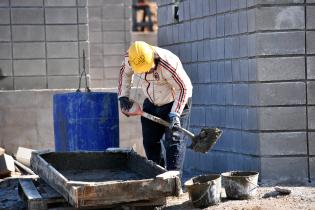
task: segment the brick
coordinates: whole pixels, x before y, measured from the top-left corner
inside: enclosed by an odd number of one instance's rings
[[[12,24],[43,24],[44,22],[44,12],[43,8],[12,8],[11,11],[12,20],[11,18]]]
[[[216,31],[217,37],[221,37],[224,36],[224,31],[225,27],[224,22],[224,15],[218,15],[217,18],[217,22],[216,20],[217,24]]]
[[[49,76],[48,79],[48,89],[55,89],[74,88],[78,88],[79,83],[79,79],[78,76]],[[82,80],[82,82],[81,87],[85,87],[85,80]]]
[[[238,13],[236,12],[234,13],[232,13],[231,16],[231,32],[232,36],[234,34],[238,34],[239,32],[239,28]]]
[[[310,32],[306,32],[306,38],[307,42],[306,45],[307,49],[307,53],[315,53],[315,32],[313,31],[308,31]]]
[[[284,6],[282,7],[261,7],[256,9],[256,25],[257,29],[262,30],[275,30],[296,29],[303,29],[305,24],[304,19],[304,7],[302,6]]]
[[[43,5],[43,1],[41,0],[30,0],[26,1],[22,0],[11,0],[11,6],[13,7],[18,6],[23,7],[21,6],[26,7],[37,6],[41,6]]]
[[[26,59],[27,58],[45,58],[45,43],[33,42],[31,43],[13,43],[13,57],[16,58]]]
[[[0,9],[0,24],[10,24],[10,11],[9,9],[1,8]]]
[[[12,76],[12,61],[10,60],[0,60],[0,76]]]
[[[10,26],[0,26],[0,41],[11,41],[11,33]]]
[[[41,77],[35,76],[37,77],[33,77],[27,76],[29,77],[16,77],[14,78],[15,82],[14,81],[15,89],[20,90],[38,89],[45,89],[47,88],[46,83],[47,85],[46,78],[47,77]]]
[[[14,158],[13,160],[12,156],[5,154],[2,155],[0,155],[0,175],[4,176],[6,175],[10,175],[11,172],[15,172]]]
[[[308,174],[307,169],[307,158],[303,157],[262,157],[261,160],[261,179],[265,180],[266,181],[277,180],[282,182],[283,183],[294,183],[298,182],[299,183],[304,182],[305,184],[308,180],[307,175]],[[279,180],[279,177],[281,177],[281,180]]]
[[[0,80],[0,90],[12,90],[14,89],[13,82],[13,77],[6,77]]]
[[[77,59],[48,59],[47,62],[47,71],[48,75],[55,75],[53,76],[62,75],[78,75],[79,73],[79,60]]]
[[[239,14],[239,33],[244,33],[248,31],[248,24],[247,11],[241,11],[237,14]]]
[[[13,41],[44,41],[45,39],[45,32],[44,27],[43,25],[39,26],[35,25],[21,25],[17,26],[13,25],[12,28],[12,37]]]
[[[257,89],[258,98],[259,100],[257,105],[263,106],[280,105],[292,105],[305,104],[305,99],[306,95],[305,90],[305,83],[303,82],[288,82],[284,83],[278,82],[280,83],[260,83],[256,85]]]
[[[49,6],[55,7],[53,6],[59,7],[74,6],[76,6],[76,0],[44,0],[44,3],[46,7],[51,7]]]
[[[46,8],[45,13],[46,23],[49,24],[75,24],[78,22],[77,17],[77,9],[75,8]]]
[[[125,34],[122,32],[103,32],[103,42],[106,43],[124,43],[125,41]]]
[[[309,147],[309,151],[310,155],[315,155],[315,133],[313,132],[308,132]]]
[[[119,19],[123,17],[124,17],[124,7],[120,6],[122,5],[117,5],[111,4],[113,5],[107,5],[102,8],[102,14],[104,19],[117,19],[115,18]]]
[[[306,112],[305,107],[268,107],[264,108],[259,108],[260,115],[259,119],[260,129],[263,130],[293,130],[306,129]]]
[[[46,40],[49,41],[77,41],[78,39],[78,30],[77,25],[47,25],[46,28]]]
[[[17,76],[28,76],[45,75],[46,73],[46,64],[45,60],[35,60],[31,59],[33,60],[15,60],[13,61],[14,71],[14,75]]]
[[[255,36],[257,36],[257,40],[256,45],[257,55],[275,55],[296,54],[303,54],[305,50],[305,41],[304,32],[275,32],[273,33],[260,33]],[[308,45],[311,49],[311,45],[309,42]]]
[[[72,42],[58,42],[54,43],[47,43],[47,57],[50,58],[77,58],[78,56],[78,43]]]

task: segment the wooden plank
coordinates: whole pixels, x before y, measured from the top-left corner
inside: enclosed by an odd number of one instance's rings
[[[32,179],[20,179],[19,182],[19,186],[18,188],[19,194],[22,199],[26,203],[27,203],[28,210],[43,210],[47,209],[47,207],[42,197],[37,190],[34,184]]]

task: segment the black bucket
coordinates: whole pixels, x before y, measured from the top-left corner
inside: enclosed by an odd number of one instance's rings
[[[258,179],[259,173],[257,172],[251,171],[245,172],[247,171],[232,171],[230,172],[226,172],[221,174],[222,176],[223,187],[225,188],[227,198],[232,199],[249,199],[255,196],[258,187]]]
[[[214,205],[220,202],[221,188],[221,176],[218,174],[209,174],[207,175],[202,175],[195,177],[194,177],[187,181],[185,183],[186,190],[188,191],[190,199],[195,207],[199,208],[203,208],[207,207],[211,205]]]

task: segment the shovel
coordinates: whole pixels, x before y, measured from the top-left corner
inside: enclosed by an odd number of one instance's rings
[[[178,127],[179,130],[187,135],[191,138],[192,142],[193,143],[189,146],[187,148],[191,149],[197,152],[206,153],[213,147],[222,134],[221,130],[217,128],[202,128],[199,134],[196,135],[189,131],[181,127]],[[129,110],[130,111],[122,110],[123,113],[128,115],[131,116],[141,116],[155,122],[165,126],[167,127],[171,124],[170,123],[160,118],[150,114],[143,111],[138,103],[134,102],[132,106]]]

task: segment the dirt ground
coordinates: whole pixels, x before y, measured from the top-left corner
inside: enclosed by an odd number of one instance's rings
[[[211,206],[204,209],[215,210],[299,210],[297,209],[306,210],[315,210],[315,187],[310,186],[308,187],[283,187],[286,189],[290,189],[292,194],[285,196],[279,196],[272,197],[272,196],[277,194],[273,187],[259,187],[256,195],[253,199],[247,200],[227,200],[224,193],[222,193],[223,197],[221,201],[218,205]],[[178,198],[172,198],[168,199],[167,206],[161,209],[166,210],[175,210],[198,209],[193,207],[192,203],[189,199],[188,193],[184,193],[183,195]],[[270,195],[271,197],[263,198],[265,196]]]
[[[274,187],[259,187],[256,195],[253,199],[249,200],[226,200],[224,192],[223,195],[222,201],[217,205],[206,208],[204,209],[215,210],[284,210],[315,210],[315,186],[300,186],[296,187],[286,187],[284,188],[289,189],[293,192],[287,196],[281,196],[262,198],[267,195],[275,195]],[[18,195],[18,179],[0,180],[0,210],[25,210],[26,208],[25,204],[21,200]],[[162,210],[179,210],[198,209],[193,207],[192,203],[189,199],[188,193],[184,193],[179,197],[172,197],[168,198],[166,206],[155,209]]]

